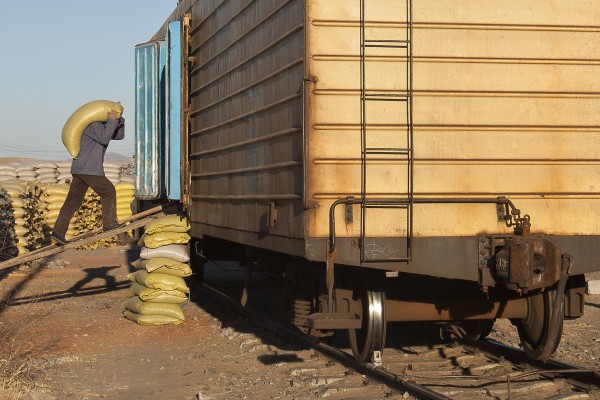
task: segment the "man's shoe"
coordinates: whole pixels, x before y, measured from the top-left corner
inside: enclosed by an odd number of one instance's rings
[[[51,239],[60,245],[64,245],[68,243],[69,241],[61,235],[54,233],[51,234]]]

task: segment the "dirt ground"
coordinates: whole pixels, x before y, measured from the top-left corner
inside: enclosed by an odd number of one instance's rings
[[[59,263],[44,264],[39,269],[25,268],[0,277],[0,287],[4,306],[0,315],[0,369],[16,374],[13,378],[4,381],[4,390],[0,390],[0,399],[50,400],[55,399],[132,399],[289,398],[285,395],[275,396],[271,393],[284,393],[290,383],[271,369],[268,377],[257,356],[238,361],[241,345],[232,345],[231,338],[237,335],[228,324],[206,310],[193,291],[191,301],[183,305],[186,317],[185,324],[174,326],[144,327],[127,320],[122,315],[121,305],[130,284],[126,276],[130,271],[128,266],[88,266],[73,263],[66,265]],[[591,367],[600,367],[600,296],[592,296],[587,299],[585,318],[566,322],[563,340],[558,355],[559,359]],[[497,325],[493,337],[516,344],[516,335],[513,327],[501,320]],[[235,375],[239,386],[229,387]],[[221,396],[203,396],[208,390]],[[241,388],[252,387],[251,391]]]

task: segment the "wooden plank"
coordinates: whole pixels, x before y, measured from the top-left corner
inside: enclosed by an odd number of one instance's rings
[[[106,232],[102,232],[102,228],[98,228],[94,230],[75,237],[68,243],[64,245],[53,244],[24,255],[0,263],[0,270],[1,270],[42,258],[84,245],[90,244],[102,239],[109,238],[116,235],[145,226],[149,222],[154,219],[165,216],[163,211],[163,206],[158,206],[151,209],[124,219],[119,223],[124,223],[137,220],[119,228],[111,230]]]

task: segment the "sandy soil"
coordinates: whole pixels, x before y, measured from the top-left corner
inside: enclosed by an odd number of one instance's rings
[[[187,321],[179,326],[141,327],[121,316],[121,304],[131,283],[125,278],[130,269],[126,265],[88,268],[84,265],[62,265],[58,263],[40,268],[15,271],[1,278],[0,285],[4,307],[0,316],[0,358],[14,357],[13,363],[26,366],[24,373],[13,379],[25,385],[19,390],[0,390],[0,399],[50,400],[55,399],[208,399],[202,392],[225,393],[213,398],[289,398],[271,393],[284,393],[289,382],[273,368],[266,371],[256,355],[238,360],[241,344],[233,346],[230,339],[239,334],[196,302],[198,294],[193,292],[192,301],[183,305]],[[593,367],[600,367],[600,324],[600,295],[588,298],[585,318],[566,323],[563,341],[558,354],[560,359]],[[499,322],[493,336],[516,344],[514,329],[509,323]],[[233,379],[240,385],[229,387]]]

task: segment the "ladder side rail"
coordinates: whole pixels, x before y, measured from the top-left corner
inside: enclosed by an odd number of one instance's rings
[[[374,199],[369,198],[367,190],[367,169],[369,160],[368,155],[375,154],[393,154],[404,155],[407,169],[406,207],[396,207],[392,205],[388,208],[406,208],[406,257],[392,260],[408,262],[412,261],[412,240],[414,233],[413,215],[414,193],[414,139],[413,114],[413,0],[406,0],[406,9],[405,40],[379,38],[370,40],[366,36],[367,14],[366,0],[360,0],[360,103],[361,165],[361,200],[360,204],[361,212],[360,242],[361,250],[360,255],[361,263],[370,262],[393,261],[387,260],[366,260],[365,251],[367,208],[375,208],[371,203]],[[366,101],[401,101],[406,103],[406,149],[388,148],[369,148],[367,144],[368,126]],[[367,89],[367,59],[366,48],[380,47],[404,49],[406,62],[405,81],[406,89],[403,95],[395,93],[393,89],[388,93],[369,93]]]

